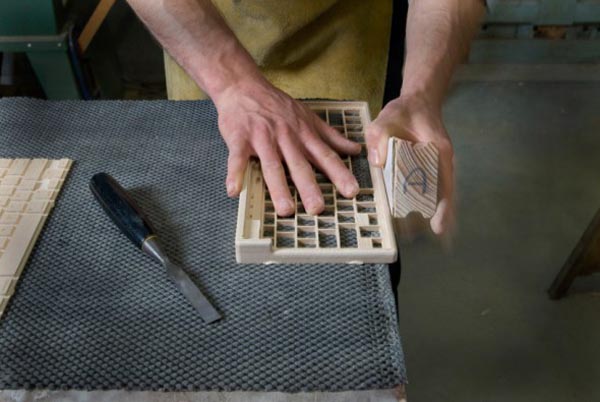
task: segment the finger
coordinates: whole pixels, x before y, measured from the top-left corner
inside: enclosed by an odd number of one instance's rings
[[[314,137],[311,141],[307,141],[305,145],[309,153],[311,160],[331,181],[342,195],[347,198],[352,198],[359,192],[359,186],[356,179],[344,164],[338,154],[318,138]]]
[[[243,148],[234,148],[229,151],[228,160],[228,169],[226,183],[227,192],[229,197],[237,197],[241,191],[243,183],[244,174],[249,158],[249,154],[247,150]]]
[[[435,213],[430,222],[431,229],[435,234],[440,235],[447,233],[451,233],[454,222],[454,178],[453,155],[452,149],[450,144],[436,144],[438,147],[440,159],[438,174],[439,178],[438,183],[439,202]]]
[[[321,135],[322,139],[331,147],[338,152],[345,155],[355,155],[360,153],[361,145],[348,139],[341,133],[316,116],[315,117],[315,127]]]
[[[264,179],[269,191],[274,204],[275,209],[278,215],[283,216],[289,216],[295,212],[295,206],[290,193],[282,163],[274,145],[270,139],[263,139],[254,146],[256,152],[261,162],[261,167]]]
[[[430,225],[432,230],[435,234],[440,236],[450,231],[451,224],[453,215],[453,210],[451,203],[446,199],[441,199],[438,203],[435,214],[430,221]]]
[[[307,212],[312,215],[316,215],[322,212],[324,208],[324,200],[320,188],[317,183],[312,167],[300,150],[300,146],[296,143],[291,135],[282,135],[280,138],[280,148],[285,160],[292,179],[299,193],[300,197]]]
[[[388,139],[390,138],[390,134],[389,130],[386,126],[373,122],[367,126],[365,135],[368,152],[368,157],[369,161],[373,166],[382,167],[385,163],[387,156]]]

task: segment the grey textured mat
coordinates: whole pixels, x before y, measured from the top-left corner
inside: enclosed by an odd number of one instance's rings
[[[0,388],[151,389],[322,391],[391,388],[405,380],[404,364],[387,266],[279,265],[236,265],[233,244],[238,200],[227,199],[224,187],[226,149],[218,134],[215,110],[210,102],[73,102],[49,102],[26,99],[1,99],[0,104],[0,157],[68,157],[76,160],[56,206],[34,250],[0,326]],[[168,253],[198,281],[225,317],[224,321],[208,326],[204,323],[168,280],[161,267],[139,252],[118,230],[95,201],[87,186],[92,174],[106,170],[130,190],[157,228]]]

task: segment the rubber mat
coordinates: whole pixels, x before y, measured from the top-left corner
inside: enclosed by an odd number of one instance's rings
[[[237,200],[227,198],[224,183],[227,151],[218,133],[216,112],[210,102],[127,101],[51,102],[28,99],[1,99],[0,104],[0,158],[71,158],[74,164],[0,323],[0,388],[187,390],[327,391],[391,388],[406,380],[395,306],[386,265],[236,265],[234,245]],[[167,278],[162,268],[136,249],[105,215],[87,187],[92,174],[107,171],[129,189],[156,227],[170,256],[188,271],[225,317],[223,321],[207,326]]]

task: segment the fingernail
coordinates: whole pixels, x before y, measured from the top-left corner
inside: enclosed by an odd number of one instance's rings
[[[378,153],[377,149],[373,148],[371,148],[369,152],[369,157],[371,164],[376,165],[378,166],[380,163],[379,153]]]
[[[354,182],[355,183],[350,182],[352,183],[347,183],[344,187],[345,196],[348,197],[353,197],[358,193],[359,189],[358,183]]]
[[[294,203],[290,200],[286,198],[280,200],[279,204],[282,208],[281,215],[285,215],[286,216],[291,214],[294,213],[295,207]]]
[[[291,212],[294,212],[295,208],[295,206],[294,202],[288,199],[286,199],[286,204],[288,208]]]
[[[230,182],[226,184],[227,192],[229,196],[232,196],[236,194],[236,188],[235,183],[232,183]]]
[[[318,197],[312,197],[314,198],[309,198],[306,203],[306,210],[311,214],[317,214],[321,212],[324,207],[324,201],[322,198]]]

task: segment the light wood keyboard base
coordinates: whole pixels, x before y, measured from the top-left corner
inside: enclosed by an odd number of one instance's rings
[[[0,317],[1,317],[14,290],[17,282],[49,213],[52,208],[73,161],[66,159],[57,160],[37,159],[0,159]]]

